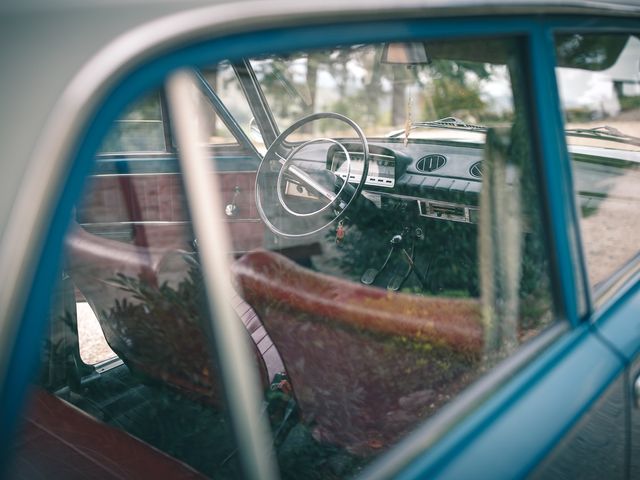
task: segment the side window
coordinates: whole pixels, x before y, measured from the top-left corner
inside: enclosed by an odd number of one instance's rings
[[[582,235],[590,283],[596,290],[620,279],[637,268],[638,263],[640,224],[634,220],[640,204],[640,42],[637,35],[611,34],[564,34],[556,36],[556,47],[558,62],[557,74],[565,121],[567,142],[572,162],[577,202],[581,218]]]
[[[214,71],[194,72],[186,96],[203,134],[206,153],[224,210],[219,227],[230,232],[230,274],[235,292],[228,301],[249,343],[260,382],[263,419],[271,426],[272,443],[283,478],[350,478],[437,413],[474,382],[554,322],[547,254],[539,208],[525,85],[521,77],[524,48],[519,37],[403,43],[341,45],[325,49],[272,54],[244,60],[255,95],[241,96],[227,63]],[[214,352],[209,342],[207,304],[200,260],[180,168],[164,172],[96,171],[66,239],[62,286],[43,353],[41,389],[81,409],[117,433],[120,444],[142,449],[140,440],[156,448],[154,455],[178,461],[212,478],[238,477],[238,452],[230,434]],[[235,124],[250,130],[252,116],[244,106],[278,122],[279,137],[241,171],[227,169],[211,145],[229,138],[209,113],[210,100],[199,87],[202,76],[220,94]],[[110,348],[105,362],[79,353],[78,334],[87,320],[76,312],[89,308]],[[153,124],[146,96],[116,122],[104,145],[119,136],[125,121]],[[136,145],[153,144],[157,132],[142,129]]]
[[[204,69],[201,73],[212,89],[223,104],[230,114],[230,120],[238,124],[247,137],[253,140],[251,129],[253,116],[245,95],[242,90],[240,83],[230,62],[223,61],[210,68]],[[236,142],[219,118],[209,129],[211,143],[221,143]]]
[[[43,366],[36,391],[36,407],[27,415],[50,430],[82,457],[75,465],[75,457],[60,456],[60,477],[73,476],[80,468],[85,476],[104,477],[100,470],[106,461],[118,466],[113,475],[129,478],[142,478],[149,475],[171,478],[191,478],[197,476],[193,469],[211,478],[240,478],[238,455],[227,420],[226,408],[215,359],[206,331],[208,316],[198,253],[187,207],[182,178],[180,172],[112,173],[103,175],[100,163],[96,162],[96,171],[90,180],[87,191],[76,209],[77,217],[85,220],[101,218],[109,222],[73,222],[64,240],[63,271],[51,315],[51,322],[42,353]],[[145,96],[131,107],[125,117],[129,119],[150,97]],[[246,304],[239,299],[230,299],[238,310],[238,322]],[[122,126],[122,120],[117,120],[109,134],[110,139]],[[141,132],[149,141],[155,137],[155,132],[151,129]],[[133,227],[131,237],[125,238],[117,233]],[[258,349],[254,346],[255,364],[261,364]],[[122,161],[131,160],[124,154]]]
[[[105,139],[101,148],[102,153],[139,152],[161,152],[166,150],[165,130],[160,92],[154,91],[138,101],[127,110],[114,124],[109,134]]]
[[[553,321],[547,257],[538,206],[530,131],[518,39],[482,39],[482,54],[477,50],[478,40],[354,45],[260,56],[249,61],[282,135],[270,147],[257,172],[257,208],[267,228],[263,248],[238,258],[232,268],[242,295],[257,313],[280,356],[297,413],[277,423],[274,434],[281,470],[306,476],[330,476],[339,462],[340,476],[352,475],[458,396],[471,383],[548,326]]]
[[[224,120],[214,108],[215,101],[222,101],[222,93],[228,98],[230,89],[229,84],[233,85],[235,79],[233,70],[227,62],[223,62],[201,72],[200,80],[194,87],[194,92],[202,106],[203,114],[199,117],[203,124],[202,127],[206,135],[207,142],[211,145],[238,144],[238,140],[233,135],[225,124]],[[229,100],[234,103],[242,104],[245,102],[241,92],[234,92]],[[237,117],[229,116],[226,120],[228,121],[237,122]]]

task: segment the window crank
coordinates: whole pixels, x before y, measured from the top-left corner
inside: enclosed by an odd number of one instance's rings
[[[226,205],[225,210],[225,216],[232,218],[238,216],[239,210],[236,203],[238,195],[240,192],[240,187],[236,185],[233,190],[234,194],[232,198],[231,203]]]

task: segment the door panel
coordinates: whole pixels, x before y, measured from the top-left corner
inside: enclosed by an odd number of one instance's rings
[[[182,179],[179,173],[144,174],[98,175],[90,179],[82,206],[77,209],[76,218],[84,228],[92,233],[130,243],[145,241],[160,247],[190,249],[193,238],[184,237],[189,230],[184,228],[187,217],[184,211],[185,200],[182,188]],[[222,196],[226,206],[235,204],[236,210],[233,216],[222,215],[227,219],[232,236],[233,252],[240,253],[255,249],[263,243],[264,227],[257,214],[254,198],[255,172],[222,172],[217,174]]]
[[[532,474],[531,479],[545,479],[550,478],[559,479],[619,479],[626,478],[628,436],[626,411],[628,407],[628,399],[625,379],[622,374],[608,387],[595,404],[583,416],[578,422]],[[637,473],[640,465],[636,463]],[[630,476],[637,479],[637,474]]]

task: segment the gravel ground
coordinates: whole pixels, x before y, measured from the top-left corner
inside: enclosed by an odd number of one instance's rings
[[[638,207],[640,207],[640,170],[636,168],[625,171],[618,169],[607,170],[608,175],[602,175],[599,179],[600,185],[605,188],[607,195],[600,203],[596,210],[581,220],[582,239],[584,247],[590,283],[594,285],[606,279],[640,251],[640,223],[636,218]],[[640,109],[625,112],[616,118],[577,124],[568,124],[567,128],[592,128],[604,125],[610,126],[628,135],[637,136],[640,131]],[[638,152],[639,148],[637,145],[607,142],[601,140],[570,137],[570,144],[589,145],[628,150]],[[603,171],[608,168],[602,165]]]
[[[77,303],[78,327],[80,354],[83,361],[88,364],[95,364],[115,356],[115,354],[109,347],[105,339],[98,321],[88,303],[84,302]]]
[[[639,171],[632,170],[616,178],[607,196],[600,204],[594,213],[581,220],[582,235],[590,282],[595,285],[606,279],[640,251],[640,223],[636,217],[637,210],[640,205],[640,193],[638,187],[640,180]]]

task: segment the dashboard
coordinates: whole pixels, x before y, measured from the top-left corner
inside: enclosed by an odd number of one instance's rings
[[[464,223],[478,223],[478,199],[482,182],[482,161],[483,149],[481,145],[438,142],[434,141],[413,141],[406,146],[402,140],[386,140],[369,142],[369,169],[362,194],[381,208],[401,202],[415,203],[420,216],[424,217]],[[327,152],[325,167],[335,172],[341,179],[347,179],[352,184],[358,184],[362,178],[363,162],[362,144],[346,142],[336,145],[332,145]],[[345,149],[349,154],[350,162],[346,161]]]
[[[476,294],[476,229],[471,227],[478,223],[484,145],[449,141],[417,139],[405,144],[402,139],[388,138],[369,139],[369,165],[365,180],[361,182],[364,171],[363,145],[352,139],[328,139],[306,144],[305,148],[296,151],[295,164],[296,170],[286,178],[287,208],[295,213],[294,219],[276,210],[272,217],[288,228],[318,228],[311,221],[317,216],[321,222],[330,222],[332,216],[347,212],[335,227],[318,235],[317,240],[327,256],[317,255],[309,262],[317,271],[392,290],[411,287],[415,291],[434,292],[441,288],[461,289]],[[457,277],[448,275],[439,263],[453,255],[465,273],[462,285]],[[337,198],[355,199],[351,205],[331,211],[325,210]],[[274,177],[279,174],[282,163],[275,161],[270,174]],[[362,183],[362,191],[358,198],[353,187]],[[291,239],[287,245],[297,245],[297,239]],[[353,248],[366,242],[367,248]],[[345,188],[351,192],[342,193]]]

